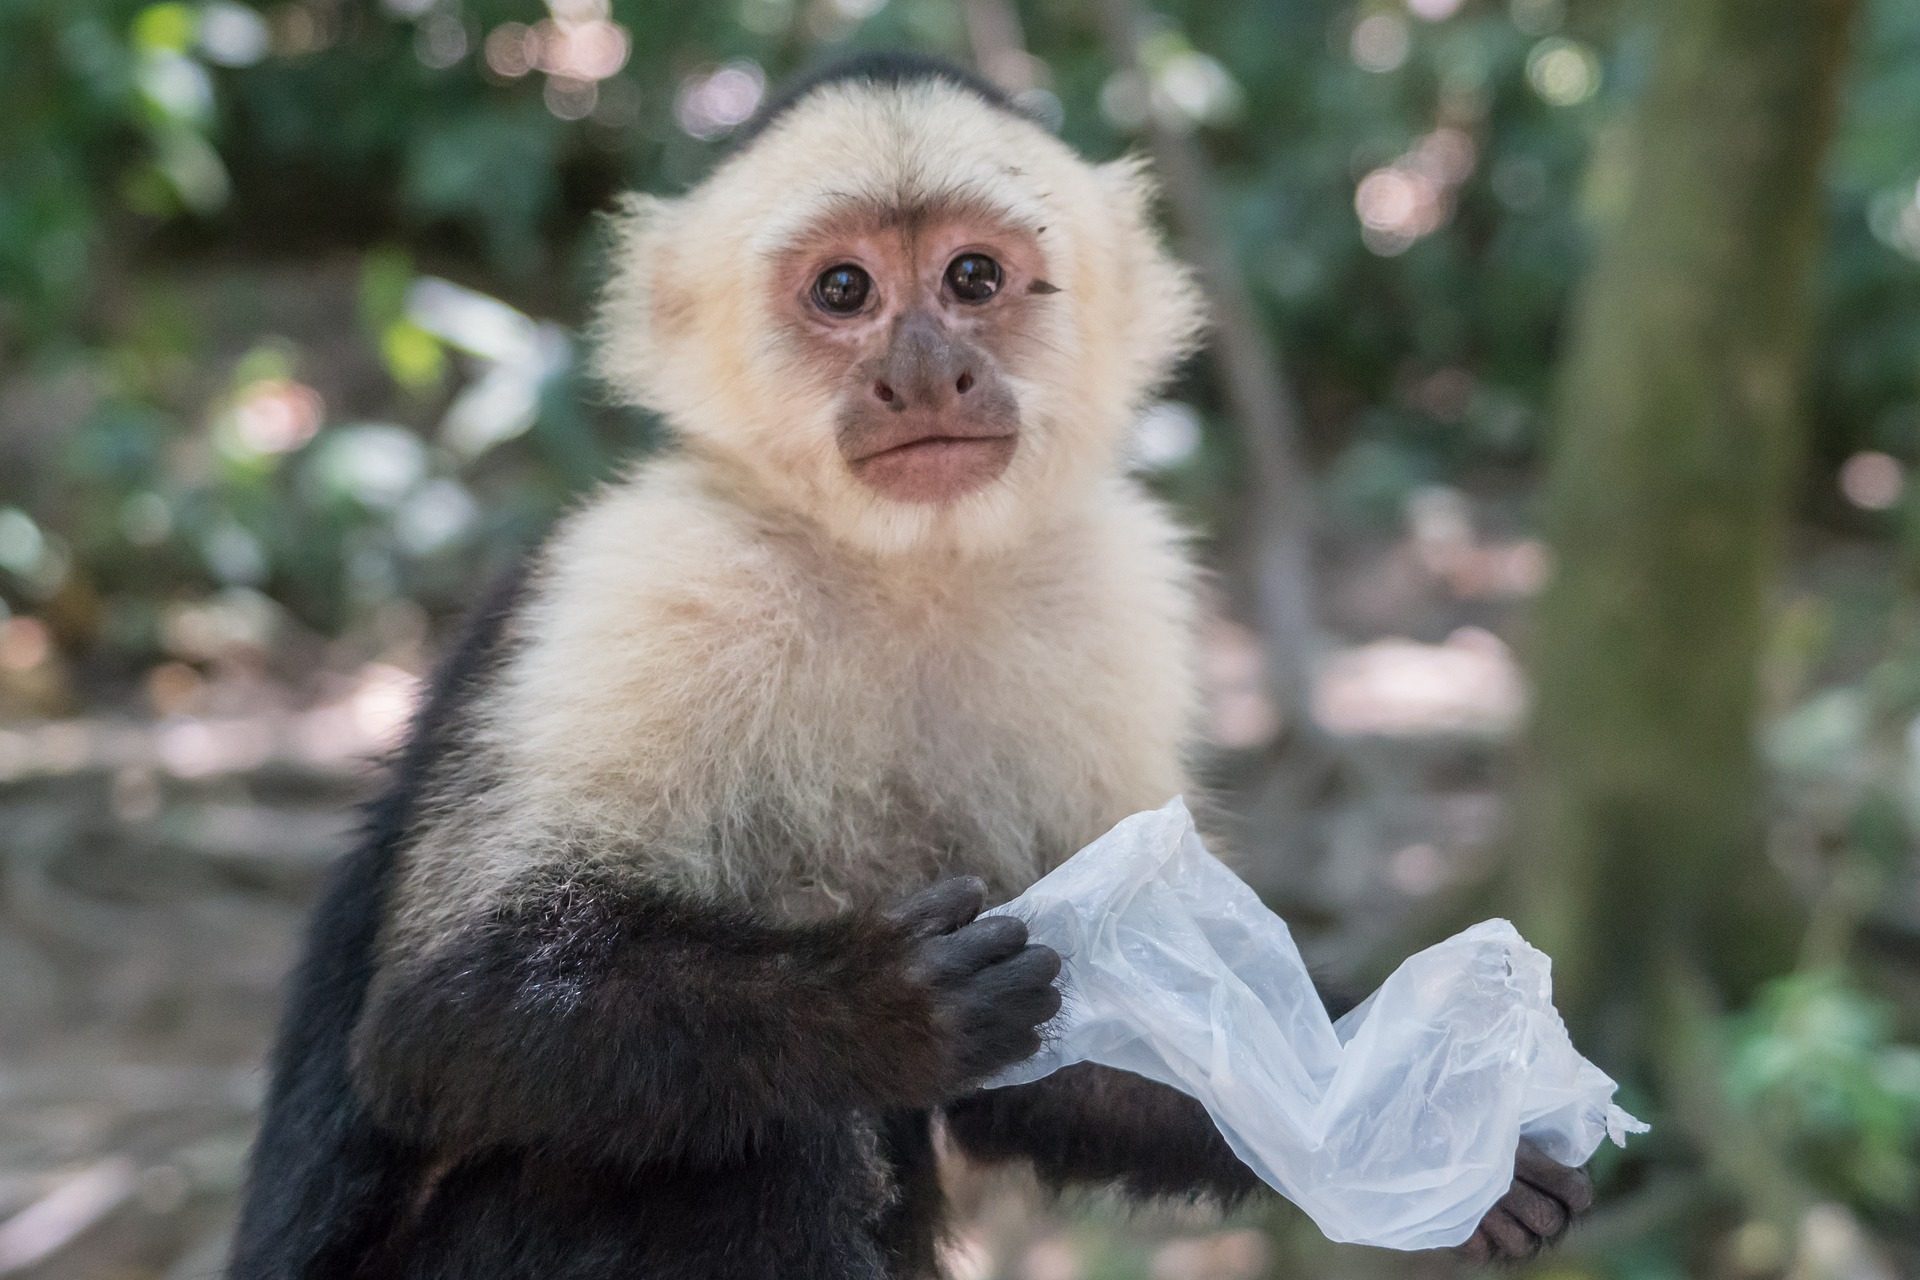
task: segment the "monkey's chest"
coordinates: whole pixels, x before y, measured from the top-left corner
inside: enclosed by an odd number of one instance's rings
[[[945,877],[969,873],[985,879],[995,900],[1010,898],[1123,816],[1162,803],[1181,788],[1177,741],[1172,732],[1141,730],[1106,737],[1065,706],[1052,713],[984,715],[962,707],[920,707],[878,707],[813,755],[788,742],[764,754],[764,765],[743,771],[741,786],[723,802],[729,815],[719,862],[735,870],[732,883],[759,907],[797,918],[825,915],[860,905],[888,902]]]
[[[795,920],[826,916],[854,907],[887,903],[939,879],[965,874],[982,876],[997,898],[1012,897],[1072,849],[1058,825],[1035,815],[1033,805],[1002,787],[964,799],[924,785],[908,771],[883,769],[864,777],[848,777],[809,796],[775,790],[738,797],[740,822],[715,851],[734,888],[755,907]]]

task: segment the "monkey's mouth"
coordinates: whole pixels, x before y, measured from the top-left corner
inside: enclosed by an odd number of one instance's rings
[[[988,434],[955,434],[937,431],[907,439],[885,442],[882,446],[848,459],[854,474],[868,486],[897,501],[927,503],[950,501],[993,482],[1007,468],[1017,447],[1017,432],[1007,431]]]

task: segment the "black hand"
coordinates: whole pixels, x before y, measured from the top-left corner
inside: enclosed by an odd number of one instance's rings
[[[951,1057],[954,1087],[958,1088],[1032,1055],[1041,1044],[1039,1028],[1059,1011],[1062,998],[1053,984],[1060,970],[1060,956],[1049,947],[1028,943],[1025,922],[1005,916],[976,920],[985,898],[985,886],[978,878],[964,877],[943,882],[905,902],[890,918],[912,938],[913,951],[907,967],[909,979],[924,985],[932,996],[937,1018],[952,1036]]]
[[[1574,1218],[1591,1206],[1593,1199],[1592,1183],[1583,1170],[1564,1166],[1549,1158],[1530,1142],[1523,1140],[1517,1151],[1514,1180],[1508,1192],[1483,1219],[1474,1235],[1456,1251],[1473,1262],[1513,1262],[1533,1257],[1564,1234]]]

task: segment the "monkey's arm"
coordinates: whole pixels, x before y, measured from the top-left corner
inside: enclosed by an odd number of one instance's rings
[[[980,1091],[946,1109],[950,1131],[963,1150],[982,1160],[1030,1159],[1041,1179],[1056,1186],[1077,1182],[1111,1183],[1136,1196],[1208,1196],[1229,1205],[1263,1185],[1232,1152],[1197,1100],[1171,1088],[1124,1071],[1083,1062],[1026,1085]],[[1592,1201],[1592,1186],[1585,1172],[1553,1162],[1529,1141],[1521,1140],[1512,1185],[1458,1252],[1477,1262],[1526,1259],[1559,1238]]]
[[[852,916],[805,926],[775,926],[749,915],[608,878],[576,875],[499,909],[421,954],[389,957],[375,978],[354,1042],[355,1079],[383,1124],[443,1151],[459,1152],[503,1143],[622,1163],[664,1158],[723,1159],[782,1123],[807,1124],[847,1110],[934,1106],[999,1065],[1029,1054],[1038,1042],[1034,1027],[1057,1011],[1052,951],[1026,945],[1024,926],[996,919],[967,924],[981,901],[979,882],[948,883],[891,916]]]
[[[1057,1187],[1075,1183],[1109,1183],[1142,1198],[1165,1196],[1207,1197],[1229,1205],[1265,1185],[1236,1157],[1199,1101],[1176,1089],[1123,1070],[1083,1062],[1026,1085],[977,1092],[949,1106],[945,1112],[953,1138],[970,1157],[990,1162],[1028,1159],[1042,1180]],[[1315,978],[1315,987],[1330,1017],[1337,1019],[1358,1003],[1340,990]]]
[[[1027,1085],[978,1092],[946,1109],[951,1133],[968,1154],[987,1161],[1030,1159],[1041,1179],[1056,1186],[1077,1182],[1114,1183],[1136,1196],[1206,1196],[1230,1204],[1264,1185],[1234,1154],[1202,1106],[1191,1096],[1133,1073],[1094,1064],[1078,1064]],[[1337,1019],[1357,1004],[1347,993],[1316,978],[1315,987],[1331,1018]]]
[[[945,1109],[951,1135],[968,1155],[985,1161],[1030,1160],[1041,1179],[1056,1186],[1079,1182],[1114,1183],[1135,1196],[1207,1196],[1231,1203],[1260,1187],[1259,1179],[1235,1156],[1198,1101],[1174,1089],[1126,1071],[1083,1062],[1029,1084],[977,1092]]]

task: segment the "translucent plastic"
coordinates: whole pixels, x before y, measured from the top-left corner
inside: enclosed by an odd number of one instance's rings
[[[1066,1002],[1039,1054],[994,1078],[992,1086],[1025,1083],[1082,1060],[1123,1068],[1179,1088],[1201,1101],[1233,1149],[1261,1178],[1300,1206],[1330,1239],[1412,1251],[1460,1244],[1509,1187],[1518,1139],[1525,1134],[1563,1164],[1584,1164],[1605,1137],[1617,1142],[1646,1127],[1612,1103],[1615,1083],[1575,1051],[1551,1001],[1549,961],[1503,919],[1485,922],[1406,960],[1368,1000],[1335,1023],[1328,1018],[1286,925],[1202,845],[1184,802],[1177,799],[1162,809],[1133,815],[1000,909],[1029,921],[1032,937],[1063,953]]]

